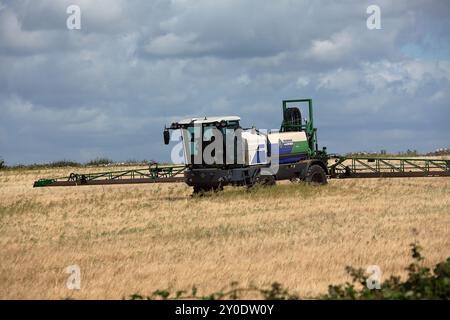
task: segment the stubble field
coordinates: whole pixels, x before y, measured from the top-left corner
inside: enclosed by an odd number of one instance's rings
[[[249,192],[243,189],[228,189],[216,195],[191,199],[191,189],[183,184],[96,186],[64,188],[32,188],[33,181],[41,177],[66,175],[73,170],[69,169],[0,171],[0,298],[27,299],[121,299],[134,293],[149,294],[157,289],[189,289],[194,285],[204,294],[220,290],[236,280],[242,285],[268,286],[276,281],[302,296],[310,297],[326,292],[327,286],[351,280],[344,270],[347,265],[365,268],[369,265],[380,265],[383,279],[392,274],[406,275],[404,269],[410,262],[409,244],[417,240],[424,248],[425,264],[430,266],[450,256],[450,178],[419,178],[334,180],[322,187],[285,183],[272,188],[259,189]],[[65,267],[75,264],[81,268],[81,290],[67,289]]]

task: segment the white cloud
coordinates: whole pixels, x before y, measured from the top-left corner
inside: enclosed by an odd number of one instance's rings
[[[48,43],[49,36],[51,36],[38,31],[24,31],[20,22],[16,14],[8,9],[0,10],[0,49],[2,48],[14,50],[25,50],[25,51],[41,49],[45,47]]]
[[[241,75],[235,79],[235,83],[240,86],[248,86],[251,82],[251,81],[250,77],[246,74],[243,74]]]
[[[347,69],[339,68],[330,72],[319,75],[318,80],[317,88],[331,89],[340,90],[347,93],[354,92],[354,90],[357,90],[359,78],[358,71],[354,69]]]
[[[450,92],[441,90],[436,92],[430,97],[430,101],[434,103],[438,102],[442,102],[449,101],[449,93]]]
[[[213,49],[217,48],[218,44],[206,43],[200,43],[196,42],[198,36],[193,33],[181,36],[172,33],[168,33],[151,40],[145,47],[147,53],[156,55],[165,56],[187,55],[196,54],[200,54],[205,53]]]
[[[305,77],[302,76],[297,78],[296,84],[298,88],[306,87],[310,82],[310,80],[306,77]]]
[[[312,40],[312,46],[309,52],[309,55],[318,60],[333,61],[342,58],[346,54],[347,54],[351,51],[354,40],[348,32],[341,32],[331,35],[330,39],[322,40]]]
[[[437,65],[433,62],[415,60],[411,61],[393,62],[384,60],[373,63],[364,63],[362,67],[364,75],[364,81],[373,87],[376,91],[380,92],[383,90],[398,93],[401,91],[409,95],[414,95],[420,87],[422,87],[426,81],[433,80],[438,81],[443,78],[450,79],[450,66],[447,64]]]

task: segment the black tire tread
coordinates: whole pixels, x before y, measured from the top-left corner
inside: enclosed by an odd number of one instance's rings
[[[326,174],[324,170],[320,165],[314,164],[309,167],[306,174],[305,181],[309,183],[327,184],[327,179]],[[322,177],[321,182],[314,181],[312,180],[314,175],[317,175],[315,174],[320,174]]]

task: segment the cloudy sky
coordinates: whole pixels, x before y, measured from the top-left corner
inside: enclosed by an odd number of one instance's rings
[[[170,160],[170,150],[162,143],[162,129],[166,123],[192,116],[240,115],[243,125],[270,129],[279,127],[281,120],[281,100],[291,98],[313,98],[320,146],[327,146],[330,152],[341,153],[353,151],[386,149],[392,151],[415,149],[424,152],[450,146],[450,1],[440,1],[341,1],[339,6],[335,1],[187,0],[158,1],[92,0],[0,0],[0,155],[8,164],[40,162],[64,159],[86,161],[101,155],[117,160],[142,159]],[[81,30],[68,30],[66,8],[73,3],[81,8]],[[377,4],[381,10],[381,29],[369,30],[366,25],[368,5]]]

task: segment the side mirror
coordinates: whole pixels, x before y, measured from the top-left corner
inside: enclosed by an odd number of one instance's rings
[[[167,145],[169,144],[170,140],[170,133],[168,129],[166,128],[165,128],[163,133],[164,139],[164,144]]]

